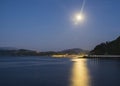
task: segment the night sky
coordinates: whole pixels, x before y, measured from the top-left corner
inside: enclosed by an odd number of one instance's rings
[[[72,18],[75,13],[80,11],[82,4],[83,0],[0,0],[0,47],[12,47],[28,49],[32,49],[45,51],[52,50],[60,50],[72,48],[80,48],[89,50],[92,49],[98,44],[102,42],[109,41],[113,40],[119,36],[120,36],[120,0],[87,0],[85,6],[83,10],[83,13],[85,17],[84,21],[79,24],[80,25],[75,25],[72,20]]]

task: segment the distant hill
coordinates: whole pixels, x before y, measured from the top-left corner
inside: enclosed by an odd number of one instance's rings
[[[38,52],[31,50],[22,49],[10,48],[0,48],[0,55],[5,56],[43,56],[47,55],[48,56],[52,55],[56,54],[54,55],[59,54],[71,54],[69,55],[74,54],[84,54],[88,53],[88,51],[77,48],[64,50],[62,51],[57,51],[59,52],[55,51],[51,51],[43,52]]]
[[[118,38],[110,42],[108,42],[102,43],[96,46],[90,53],[90,54],[99,55],[120,55],[120,35]]]
[[[17,50],[17,48],[11,47],[0,47],[0,50]]]
[[[78,48],[74,48],[72,49],[67,49],[59,52],[59,53],[68,54],[77,54],[88,53],[89,51]]]
[[[7,48],[3,48],[5,49],[0,49],[0,55],[3,56],[26,56],[37,55],[36,51],[29,50],[21,49],[15,49]]]

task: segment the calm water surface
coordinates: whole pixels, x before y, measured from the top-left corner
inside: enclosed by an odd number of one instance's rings
[[[0,86],[120,86],[120,60],[110,60],[100,59],[78,59],[78,60],[74,62],[70,59],[66,58],[60,58],[42,57],[0,57]]]

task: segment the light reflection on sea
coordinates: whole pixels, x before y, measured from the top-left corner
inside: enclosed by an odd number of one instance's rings
[[[71,70],[72,73],[70,81],[71,81],[70,86],[90,86],[90,77],[89,72],[87,68],[87,64],[86,61],[88,60],[84,59],[76,59],[73,64],[72,71]]]

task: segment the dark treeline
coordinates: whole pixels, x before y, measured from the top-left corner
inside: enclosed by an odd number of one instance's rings
[[[73,48],[75,49],[69,49],[61,51],[57,51],[59,52],[55,51],[42,52],[32,51],[34,50],[19,49],[12,49],[14,50],[8,49],[0,49],[0,55],[3,56],[47,56],[45,55],[49,56],[52,55],[56,54],[54,55],[61,54],[70,54],[68,55],[75,54],[84,54],[82,53],[87,54],[88,54],[89,51],[84,50],[77,48]],[[110,42],[108,42],[102,43],[98,45],[91,51],[90,50],[90,54],[95,55],[120,55],[120,35],[118,38]]]
[[[0,55],[3,56],[44,56],[57,55],[61,54],[62,55],[67,54],[71,55],[72,54],[78,54],[85,53],[89,52],[78,48],[74,48],[76,49],[71,49],[60,51],[56,52],[58,51],[54,51],[40,52],[35,51],[31,50],[21,49],[16,50],[18,49],[14,50],[9,50],[5,49],[4,51],[4,49],[0,50]]]
[[[117,39],[110,42],[108,42],[102,43],[96,46],[90,53],[90,54],[99,55],[120,55],[120,35]]]
[[[49,55],[47,56],[54,54],[56,54],[56,52],[49,51],[47,52],[38,52],[30,50],[20,49],[18,50],[0,50],[0,55],[3,56],[40,56]]]

